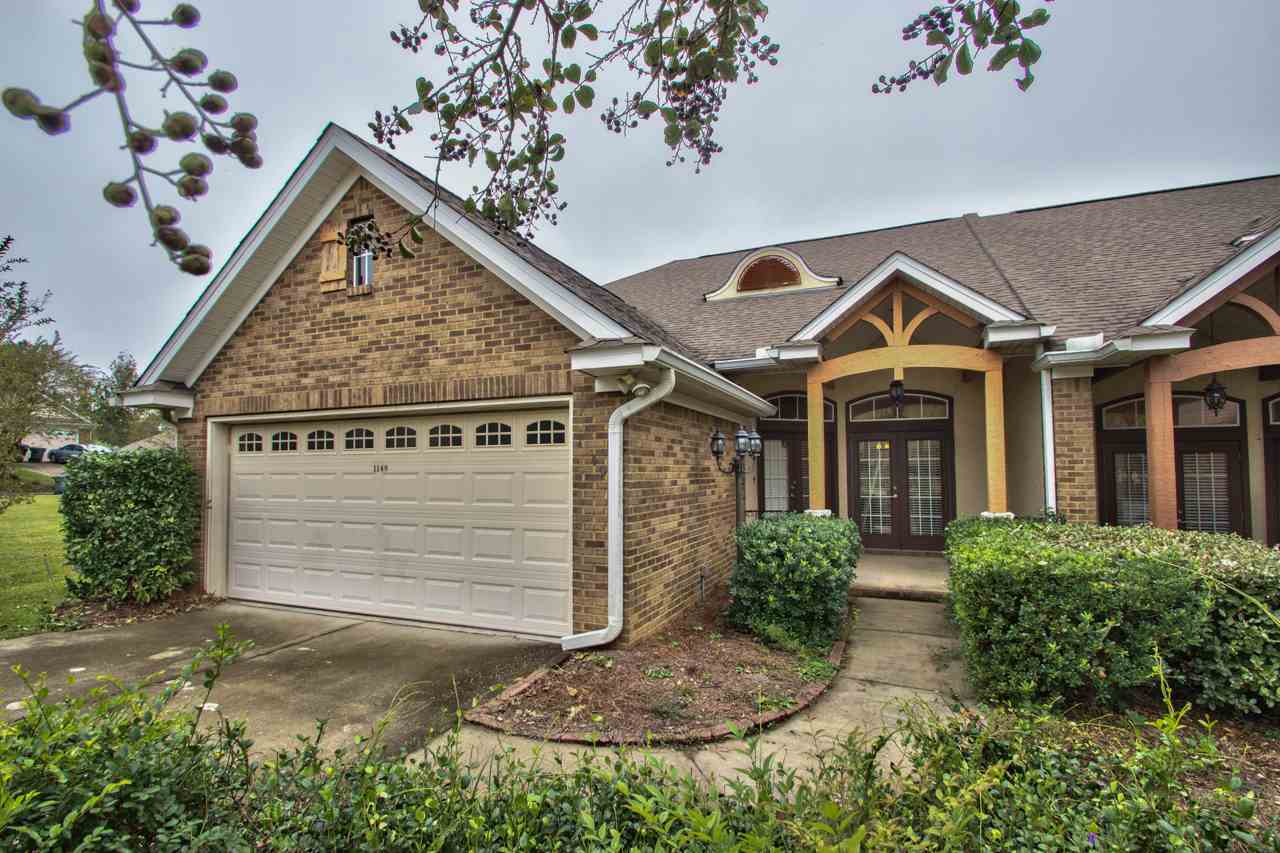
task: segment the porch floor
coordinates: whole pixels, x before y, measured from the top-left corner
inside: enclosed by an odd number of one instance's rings
[[[889,553],[864,553],[858,562],[855,580],[851,588],[851,596],[872,598],[890,598],[923,601],[945,601],[949,592],[947,584],[949,568],[942,556],[926,556]]]

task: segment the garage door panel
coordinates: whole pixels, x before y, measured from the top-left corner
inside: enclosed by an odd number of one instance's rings
[[[298,451],[271,451],[267,440],[261,452],[238,452],[233,429],[230,513],[229,591],[234,596],[256,600],[551,635],[568,634],[571,620],[571,455],[566,434],[565,445],[526,446],[524,414],[482,413],[473,415],[355,421],[323,426],[335,434],[336,450],[307,452],[305,436],[320,425],[292,424],[286,428],[300,436]],[[494,421],[512,425],[511,446],[476,448],[476,426]],[[427,447],[430,426],[446,422],[462,429],[462,446]],[[417,431],[418,448],[384,449],[389,429],[405,425]],[[372,431],[376,442],[373,450],[344,450],[344,433],[360,427]],[[244,428],[268,436],[287,427],[281,425]],[[535,415],[568,424],[568,412]]]

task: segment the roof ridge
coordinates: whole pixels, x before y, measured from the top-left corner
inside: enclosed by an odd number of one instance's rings
[[[1025,316],[1032,317],[1033,315],[1018,289],[1009,278],[997,260],[982,239],[973,221],[982,218],[977,214],[966,214],[962,219],[984,255],[1016,298]]]
[[[1074,201],[1013,210],[1000,213],[989,214],[986,218],[1027,213],[1129,199],[1146,196],[1153,196],[1193,190],[1212,188],[1234,184],[1280,178],[1280,172],[1242,178],[1238,178],[1152,190],[1148,190]]]

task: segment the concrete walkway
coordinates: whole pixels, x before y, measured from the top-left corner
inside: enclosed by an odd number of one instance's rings
[[[780,762],[797,769],[816,764],[815,754],[856,729],[872,738],[897,723],[903,702],[921,702],[942,712],[956,699],[971,699],[955,632],[941,604],[889,599],[858,599],[854,604],[860,610],[857,626],[846,653],[845,663],[827,692],[806,709],[761,735],[762,752],[776,754]],[[531,740],[468,725],[461,731],[461,747],[473,759],[481,762],[500,750],[548,764],[592,750],[588,747]],[[652,749],[635,751],[655,756],[718,785],[750,765],[740,743],[729,741],[682,749]],[[883,758],[896,759],[896,754],[881,753]]]
[[[858,563],[856,577],[851,592],[854,597],[897,598],[920,601],[945,601],[948,594],[947,582],[949,569],[945,559],[940,556],[919,556],[894,553],[869,553],[862,556]]]

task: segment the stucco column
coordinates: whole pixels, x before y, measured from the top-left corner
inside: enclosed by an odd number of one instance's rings
[[[1172,382],[1155,379],[1168,355],[1149,359],[1145,366],[1145,402],[1148,491],[1148,509],[1150,521],[1153,526],[1177,530],[1177,491],[1172,393]]]
[[[807,443],[809,474],[809,509],[814,510],[822,510],[826,508],[825,481],[825,440],[823,402],[824,398],[822,381],[810,377],[807,382]]]
[[[1003,382],[1002,364],[999,368],[984,371],[986,456],[987,478],[987,509],[992,512],[1007,512],[1006,457]]]

